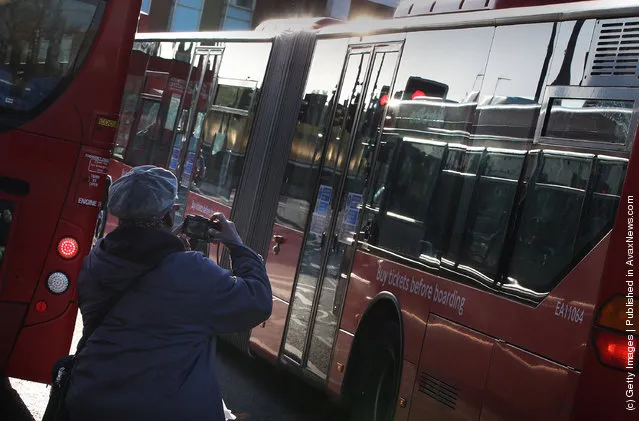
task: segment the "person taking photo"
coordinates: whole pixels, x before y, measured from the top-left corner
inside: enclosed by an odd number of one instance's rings
[[[189,250],[188,242],[171,232],[174,221],[178,184],[176,177],[170,171],[154,166],[139,166],[113,183],[109,190],[108,209],[119,221],[119,226],[96,244],[84,261],[77,285],[86,341],[78,354],[69,378],[65,404],[71,421],[183,421],[224,421],[222,399],[215,368],[216,335],[240,332],[253,328],[269,318],[272,310],[271,286],[261,257],[244,245],[233,224],[221,214],[214,215],[216,229],[211,229],[210,234],[230,249],[232,271],[224,269],[201,253]]]

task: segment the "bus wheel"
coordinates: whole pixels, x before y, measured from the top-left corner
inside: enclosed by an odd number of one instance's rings
[[[348,421],[392,421],[395,412],[396,398],[399,381],[399,363],[398,347],[395,340],[399,337],[399,328],[396,322],[386,322],[370,341],[364,341],[362,349],[361,360],[358,365],[357,378],[352,391],[352,399],[349,414]]]

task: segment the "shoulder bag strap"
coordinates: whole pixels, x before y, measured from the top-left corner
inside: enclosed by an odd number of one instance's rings
[[[120,300],[137,282],[137,281],[151,271],[148,271],[134,280],[121,291],[113,295],[101,308],[94,325],[87,328],[83,329],[83,334],[77,345],[75,356],[86,346],[86,344],[89,338],[102,323],[106,317]]]

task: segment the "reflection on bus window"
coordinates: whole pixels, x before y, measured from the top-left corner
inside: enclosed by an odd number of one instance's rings
[[[192,190],[196,192],[216,199],[225,204],[231,204],[240,179],[252,121],[251,111],[259,93],[257,89],[257,81],[249,80],[239,80],[219,78],[214,96],[204,122],[196,121],[197,138],[200,139],[199,132],[204,132],[199,152],[196,171],[193,180]]]
[[[149,58],[149,56],[136,50],[132,50],[129,62],[129,68],[123,93],[118,126],[113,154],[116,158],[123,159],[134,125],[138,102],[145,79],[144,74]]]
[[[495,143],[505,138],[530,142],[534,136],[540,109],[540,100],[552,56],[553,47],[557,34],[557,24],[549,23],[503,26],[496,29],[484,78],[475,119],[474,140],[486,145],[500,147]],[[521,40],[526,40],[524,48]]]
[[[554,98],[550,101],[550,107],[543,136],[589,141],[602,141],[608,143],[624,144],[627,140],[633,109],[633,101],[590,100],[560,99]],[[606,133],[611,136],[606,139],[601,139],[601,133]]]
[[[592,98],[588,100],[559,99],[551,101],[544,136],[574,140],[574,152],[544,148],[533,149],[532,141],[539,117],[540,101],[557,29],[552,23],[497,28],[493,45],[488,41],[482,54],[490,55],[485,73],[478,77],[468,72],[459,80],[437,73],[439,66],[455,68],[450,58],[438,60],[437,48],[426,41],[431,34],[407,34],[406,49],[410,52],[413,37],[421,40],[422,55],[430,56],[433,66],[412,67],[410,60],[401,62],[396,90],[388,104],[389,108],[373,174],[370,178],[371,192],[367,200],[362,240],[369,246],[404,256],[420,268],[428,267],[461,282],[479,284],[530,300],[538,300],[546,296],[561,280],[612,228],[619,202],[627,165],[626,156],[606,156],[593,149],[578,149],[585,142],[627,144],[634,102]],[[524,50],[516,39],[531,39]],[[455,83],[464,87],[463,95]],[[514,33],[528,34],[525,38]]]
[[[128,164],[133,166],[142,165],[149,161],[149,156],[154,152],[155,140],[158,129],[158,114],[160,107],[160,102],[151,100],[144,100],[142,103],[141,112],[135,132],[133,134],[133,139],[129,143],[125,157]]]
[[[330,112],[333,106],[335,91],[344,62],[333,58],[345,56],[348,40],[338,39],[335,40],[321,40],[317,42],[307,81],[306,87],[299,113],[284,178],[281,189],[279,203],[276,216],[277,223],[300,231],[304,230],[310,211],[310,204],[314,199],[314,193],[325,142],[325,126],[330,119]]]
[[[152,164],[165,167],[175,170],[177,166],[178,158],[173,147],[176,142],[180,145],[184,138],[185,122],[189,115],[188,108],[191,103],[191,97],[195,84],[194,80],[190,80],[188,92],[186,88],[189,72],[192,68],[190,62],[192,49],[196,44],[192,42],[156,42],[136,41],[131,54],[126,84],[124,91],[114,155],[130,165]],[[154,99],[159,107],[156,114],[156,123],[151,131],[143,121],[149,110],[145,109],[148,99]],[[198,70],[196,66],[192,71],[192,75],[196,75]]]
[[[468,214],[462,235],[459,257],[459,270],[474,273],[480,273],[491,279],[497,279],[498,271],[498,266],[507,232],[508,225],[515,202],[518,185],[525,161],[525,153],[516,151],[488,149],[486,156],[485,167],[480,173],[472,202],[468,207]]]
[[[627,166],[627,159],[599,155],[595,162],[594,178],[590,181],[591,185],[591,194],[587,199],[586,205],[583,211],[576,243],[575,250],[582,253],[591,248],[602,238],[604,234],[612,228],[620,198]]]
[[[0,2],[0,70],[0,103],[2,108],[15,111],[30,111],[42,103],[69,73],[73,68],[79,54],[85,38],[94,36],[88,29],[95,18],[99,0],[10,0]]]
[[[225,47],[219,67],[218,78],[206,88],[208,103],[205,107],[198,106],[197,110],[205,112],[204,119],[195,123],[196,141],[189,145],[188,164],[189,168],[190,190],[227,206],[232,206],[236,191],[239,185],[255,111],[259,100],[260,91],[271,50],[271,43],[233,42],[231,43],[209,43],[218,47]]]
[[[579,155],[547,152],[539,152],[532,178],[527,180],[528,192],[523,209],[515,242],[508,276],[514,286],[541,293],[546,292],[548,286],[572,260],[582,207],[586,196],[586,189],[594,156],[587,154]]]

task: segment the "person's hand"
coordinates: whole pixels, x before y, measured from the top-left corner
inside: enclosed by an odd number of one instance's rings
[[[171,233],[177,236],[183,244],[185,248],[186,252],[191,250],[191,246],[188,237],[184,234],[182,233],[182,229],[183,223],[181,223],[175,228],[171,231]]]
[[[225,216],[221,213],[216,213],[210,218],[217,223],[219,230],[211,228],[209,231],[210,236],[231,248],[236,245],[241,246],[243,242],[237,231],[233,222],[226,220]]]

